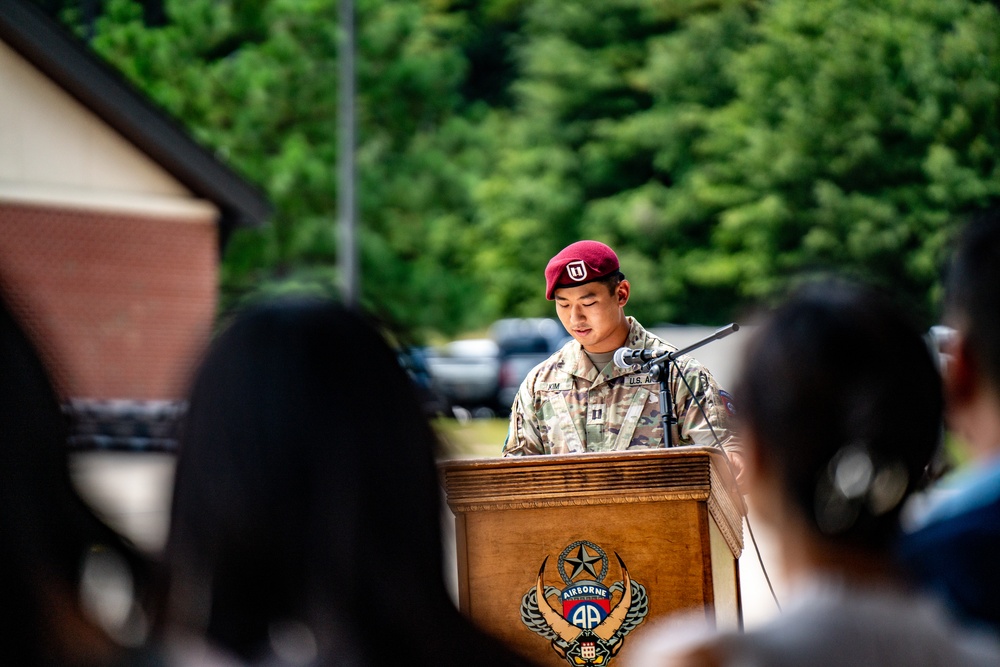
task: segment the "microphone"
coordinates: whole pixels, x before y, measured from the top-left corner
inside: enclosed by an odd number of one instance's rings
[[[626,369],[653,359],[660,355],[656,350],[644,349],[634,349],[623,347],[616,350],[613,357],[613,361],[616,366],[620,368]]]

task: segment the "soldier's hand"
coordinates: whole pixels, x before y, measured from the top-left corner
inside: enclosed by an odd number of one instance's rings
[[[744,473],[745,469],[743,457],[739,453],[733,452],[726,452],[731,465],[731,469],[735,477],[735,480],[741,492],[745,494],[747,492],[743,487]]]

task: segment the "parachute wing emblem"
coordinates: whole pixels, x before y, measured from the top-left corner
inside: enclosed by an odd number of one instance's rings
[[[546,639],[553,640],[559,638],[551,628],[542,615],[537,602],[537,595],[536,588],[532,587],[525,594],[522,599],[521,610],[520,609],[522,622],[532,631]],[[551,586],[546,586],[544,593],[546,597],[559,594],[559,590]]]
[[[534,585],[524,593],[521,603],[521,619],[528,629],[550,641],[554,651],[572,665],[604,665],[619,653],[628,634],[643,621],[648,612],[648,600],[645,587],[632,579],[620,555],[615,552],[623,577],[607,589],[600,584],[606,572],[606,556],[600,547],[590,542],[578,541],[567,547],[560,559],[560,568],[564,567],[561,559],[571,549],[586,543],[597,550],[604,562],[597,582],[584,581],[580,587],[581,592],[599,590],[602,594],[601,600],[608,601],[613,593],[621,593],[620,599],[603,617],[595,627],[588,629],[573,624],[548,601],[551,596],[562,596],[565,607],[568,589],[562,591],[552,586],[544,586],[543,579],[548,557],[543,560]],[[564,575],[563,579],[570,587],[572,578]],[[590,555],[581,549],[580,559]]]

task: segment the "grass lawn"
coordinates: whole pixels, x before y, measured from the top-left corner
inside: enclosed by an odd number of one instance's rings
[[[506,436],[508,424],[508,419],[472,419],[463,423],[451,418],[441,418],[433,421],[433,426],[444,444],[444,458],[470,458],[499,457]]]

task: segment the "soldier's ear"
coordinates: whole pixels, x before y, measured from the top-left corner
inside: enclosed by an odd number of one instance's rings
[[[628,281],[623,279],[616,288],[616,295],[619,307],[624,307],[627,303],[630,293],[630,285]]]

